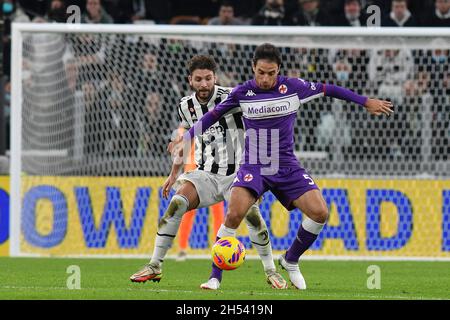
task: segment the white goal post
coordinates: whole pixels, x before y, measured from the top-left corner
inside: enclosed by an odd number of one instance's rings
[[[308,103],[299,112],[294,130],[296,155],[320,185],[331,212],[327,226],[306,256],[310,258],[377,259],[450,259],[450,75],[449,70],[450,32],[449,28],[308,27],[127,25],[13,23],[12,27],[10,217],[10,255],[15,256],[97,256],[142,257],[151,253],[158,220],[167,204],[160,194],[160,188],[170,167],[170,159],[165,152],[167,142],[178,123],[176,107],[179,99],[191,92],[187,80],[187,60],[195,54],[211,54],[218,64],[219,85],[234,86],[252,77],[251,56],[255,47],[264,42],[274,43],[283,54],[282,74],[315,82],[334,83],[372,97],[391,99],[395,106],[395,115],[389,118],[370,116],[358,106],[328,98]],[[286,212],[271,194],[267,194],[260,207],[268,225],[275,254],[287,249],[301,221],[301,212]],[[208,209],[198,210],[189,240],[188,253],[194,257],[205,257],[215,236]],[[245,226],[239,228],[239,237],[254,255]],[[179,248],[177,242],[169,254],[174,255]]]

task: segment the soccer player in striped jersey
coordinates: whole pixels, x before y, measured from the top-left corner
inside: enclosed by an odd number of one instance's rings
[[[304,215],[296,237],[284,255],[280,257],[279,262],[283,269],[287,270],[290,279],[295,288],[306,289],[306,283],[300,271],[298,263],[300,257],[313,243],[323,228],[328,218],[328,210],[327,205],[317,185],[305,169],[301,167],[294,153],[294,124],[300,106],[313,99],[328,96],[356,103],[365,107],[368,112],[375,115],[390,115],[393,111],[391,102],[361,96],[350,90],[334,85],[310,82],[302,79],[286,77],[279,75],[282,59],[279,50],[271,44],[262,44],[255,49],[252,63],[254,78],[234,88],[225,100],[203,116],[185,135],[184,142],[179,144],[177,152],[181,157],[193,137],[204,132],[231,110],[238,108],[242,111],[246,130],[245,151],[232,190],[224,225],[219,229],[218,237],[235,236],[236,231],[247,211],[261,195],[270,190],[287,210],[300,209]],[[181,138],[174,143],[182,142]]]
[[[229,200],[230,188],[235,178],[241,156],[241,141],[244,137],[242,116],[240,109],[231,110],[199,138],[195,139],[195,161],[198,169],[178,175],[183,165],[183,161],[174,161],[171,172],[163,187],[163,195],[166,199],[173,185],[177,192],[171,200],[167,210],[159,222],[153,254],[149,263],[129,278],[134,282],[143,282],[150,280],[159,282],[162,276],[162,263],[167,252],[171,246],[179,228],[182,217],[187,211],[197,208],[206,207],[224,200]],[[190,129],[205,114],[227,98],[230,89],[216,85],[216,64],[210,56],[196,55],[189,61],[189,83],[195,93],[182,99],[178,108],[181,124],[185,129]],[[266,224],[260,213],[257,203],[249,207],[244,219],[249,229],[250,240],[261,258],[268,283],[275,289],[287,289],[287,283],[277,271],[273,260],[271,244]],[[219,288],[222,278],[222,271],[212,263],[212,270],[209,280],[205,283],[201,284],[200,288],[215,290]]]

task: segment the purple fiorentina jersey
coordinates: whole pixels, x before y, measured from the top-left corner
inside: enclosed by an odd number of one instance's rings
[[[254,79],[234,88],[225,100],[203,116],[185,135],[185,139],[191,139],[196,135],[201,134],[225,114],[236,108],[241,108],[246,129],[245,152],[241,161],[241,165],[232,187],[243,187],[251,190],[256,199],[269,189],[288,210],[294,209],[293,201],[306,192],[318,188],[305,169],[301,168],[297,159],[294,154],[294,125],[297,112],[301,105],[311,100],[325,95],[353,102],[364,105],[368,98],[357,94],[347,89],[333,85],[309,82],[301,79],[278,76],[276,85],[270,90],[259,89]],[[266,171],[266,166],[276,171]]]
[[[236,87],[227,98],[214,111],[221,114],[238,106],[242,109],[246,133],[244,157],[240,160],[242,164],[267,164],[275,159],[280,167],[288,167],[299,163],[294,154],[294,125],[298,110],[301,104],[324,95],[324,86],[319,83],[311,83],[300,79],[278,76],[278,81],[274,88],[270,90],[259,89],[254,79]]]
[[[315,98],[329,96],[353,102],[364,105],[368,98],[357,94],[350,90],[333,85],[309,82],[302,79],[278,76],[276,85],[271,90],[265,90],[258,87],[255,80],[250,80],[234,88],[225,100],[203,116],[188,132],[186,138],[190,139],[197,135],[202,133],[225,114],[235,108],[241,108],[246,129],[245,152],[240,164],[263,165],[269,165],[277,160],[277,167],[289,167],[293,165],[298,165],[298,161],[294,154],[294,125],[297,112],[301,105]]]
[[[301,104],[313,99],[324,96],[324,85],[317,83],[311,83],[301,79],[278,76],[277,83],[273,89],[269,90],[259,89],[254,79],[236,87],[227,98],[214,110],[220,113],[240,106],[242,110],[246,132],[245,152],[241,164],[266,164],[264,159],[278,159],[280,167],[287,167],[299,163],[294,153],[294,126],[298,110]]]

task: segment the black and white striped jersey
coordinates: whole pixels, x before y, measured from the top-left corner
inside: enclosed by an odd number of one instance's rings
[[[230,175],[236,172],[241,158],[244,139],[244,125],[242,119],[242,112],[239,107],[231,110],[223,117],[214,124],[204,133],[195,138],[195,162],[198,169],[221,175]],[[207,104],[201,104],[198,100],[195,93],[189,96],[182,98],[178,108],[178,112],[182,126],[187,129],[193,126],[202,116],[221,102],[226,99],[232,88],[222,87],[216,85],[212,96]]]

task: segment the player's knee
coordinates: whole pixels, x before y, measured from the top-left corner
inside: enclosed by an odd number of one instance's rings
[[[174,195],[176,196],[173,196],[170,202],[168,207],[160,221],[159,220],[158,228],[160,228],[166,224],[167,224],[169,219],[181,219],[184,214],[187,210],[189,203],[186,197],[178,195]]]
[[[238,212],[232,210],[228,210],[225,220],[225,226],[229,227],[230,228],[237,229],[239,226],[242,220],[242,218],[238,213]]]
[[[327,219],[328,221],[329,213],[328,206],[324,205],[319,207],[314,211],[313,215],[314,217],[313,221],[314,220],[318,223],[326,223]]]

